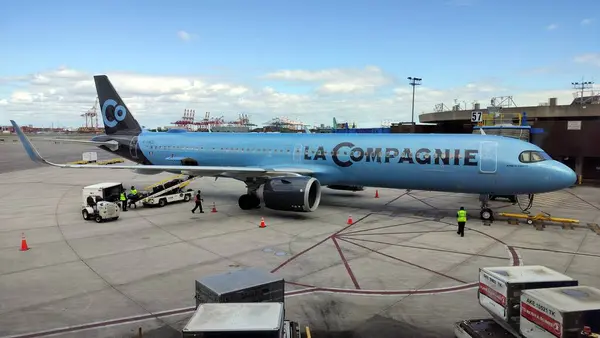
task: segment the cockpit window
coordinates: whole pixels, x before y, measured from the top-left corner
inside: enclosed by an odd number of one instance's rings
[[[519,160],[524,163],[532,163],[539,162],[550,159],[552,158],[549,155],[544,152],[534,151],[523,151],[519,156]]]

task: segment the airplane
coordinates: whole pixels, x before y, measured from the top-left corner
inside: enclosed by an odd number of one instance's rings
[[[106,134],[94,136],[91,140],[65,140],[61,141],[93,145],[134,162],[137,165],[114,165],[108,166],[64,164],[53,163],[43,158],[15,121],[11,122],[31,160],[43,164],[61,168],[112,170],[132,170],[140,174],[156,174],[162,172],[219,178],[226,177],[245,182],[247,192],[239,197],[238,204],[243,211],[261,207],[261,196],[265,207],[274,210],[297,212],[315,212],[320,204],[322,187],[326,186],[333,189],[356,190],[364,186],[371,187],[479,194],[481,203],[480,219],[493,220],[493,213],[488,203],[490,195],[529,195],[531,199],[536,194],[560,190],[572,186],[576,180],[576,174],[567,166],[554,160],[539,147],[526,141],[501,136],[480,134],[377,134],[261,133],[204,133],[173,129],[166,132],[153,132],[142,129],[106,75],[96,75],[94,78]]]

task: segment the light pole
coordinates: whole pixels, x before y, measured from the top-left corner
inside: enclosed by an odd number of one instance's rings
[[[414,126],[414,106],[415,92],[415,88],[416,86],[421,84],[422,79],[421,78],[411,77],[406,78],[411,81],[410,82],[409,84],[413,87],[412,100],[412,108],[411,121],[411,125]]]

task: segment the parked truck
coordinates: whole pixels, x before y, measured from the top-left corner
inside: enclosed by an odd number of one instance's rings
[[[579,286],[577,280],[543,266],[514,266],[510,267],[480,268],[478,297],[480,305],[490,313],[492,318],[460,321],[456,324],[454,332],[457,338],[484,338],[507,337],[530,338],[570,338],[599,337],[600,327],[600,290],[587,286]]]

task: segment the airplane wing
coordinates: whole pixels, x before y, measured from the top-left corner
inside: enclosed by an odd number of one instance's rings
[[[70,143],[83,144],[97,146],[103,145],[114,151],[114,150],[118,149],[118,142],[114,141],[108,141],[104,142],[100,141],[82,140],[74,139],[66,139],[46,138],[40,138],[41,140],[65,143]]]
[[[284,168],[280,167],[276,168],[246,167],[220,166],[195,166],[173,165],[109,165],[111,166],[95,165],[59,164],[51,162],[43,158],[15,121],[11,120],[12,124],[30,159],[35,162],[46,165],[63,168],[107,169],[118,169],[139,170],[145,172],[154,172],[158,173],[163,171],[176,172],[189,175],[200,176],[227,177],[259,177],[282,176],[296,176],[309,175],[314,173],[314,171],[306,168]]]

